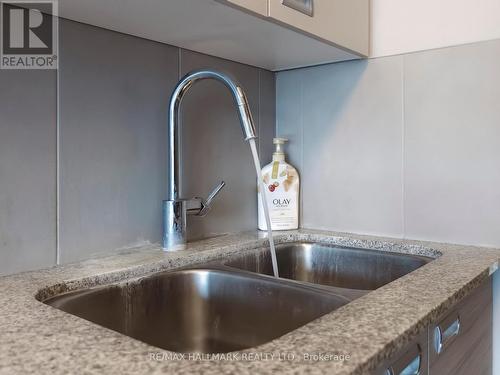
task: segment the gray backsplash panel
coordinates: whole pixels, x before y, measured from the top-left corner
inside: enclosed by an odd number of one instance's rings
[[[302,124],[302,116],[303,112],[302,103],[302,81],[303,71],[300,69],[282,72],[277,75],[276,84],[276,120],[277,134],[282,137],[286,137],[290,142],[286,145],[287,160],[297,168],[300,174],[302,170],[303,149],[302,144],[303,129]]]
[[[500,183],[500,113],[497,106],[500,93],[500,40],[491,41],[398,56],[341,63],[277,73],[277,133],[290,138],[290,159],[301,171],[303,204],[302,227],[376,234],[485,246],[500,246],[500,195],[498,187]]]
[[[275,136],[276,130],[276,87],[275,74],[272,72],[264,70],[260,70],[260,93],[259,116],[259,127],[258,131],[259,139],[259,153],[262,165],[268,164],[271,160],[274,149],[272,140]]]
[[[45,70],[0,70],[0,275],[55,265],[56,259],[56,86],[56,72]]]
[[[60,85],[61,199],[60,246],[62,263],[87,258],[94,254],[148,242],[158,242],[161,237],[161,205],[166,189],[166,124],[168,98],[178,78],[178,48],[69,21],[62,20],[60,34]]]
[[[277,87],[278,104],[277,113],[278,134],[290,138],[290,160],[299,170],[301,177],[302,206],[301,225],[307,228],[319,228],[384,235],[402,236],[402,176],[401,167],[402,109],[401,86],[402,63],[401,56],[383,59],[340,63],[279,73]]]
[[[180,75],[201,67],[219,69],[232,74],[246,88],[259,131],[267,138],[274,136],[274,74],[252,67],[85,25],[63,20],[61,24],[60,97],[61,155],[61,204],[60,245],[62,261],[68,262],[143,243],[159,242],[161,238],[161,202],[166,195],[167,115],[168,99]],[[226,180],[227,186],[207,218],[189,218],[189,238],[201,238],[222,233],[254,229],[256,225],[255,177],[248,146],[243,140],[238,118],[231,97],[219,82],[199,82],[183,101],[182,120],[183,165],[182,183],[185,196],[205,196],[220,179]],[[261,89],[267,102],[262,113],[259,106]]]
[[[500,246],[500,112],[499,108],[500,92],[500,40],[413,54],[405,56],[405,208],[406,231],[407,237],[486,246]]]

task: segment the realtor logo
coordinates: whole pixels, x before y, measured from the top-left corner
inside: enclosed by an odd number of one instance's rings
[[[58,13],[57,0],[42,0],[36,1],[16,0],[0,1],[1,39],[0,68],[5,69],[57,69],[58,23]]]

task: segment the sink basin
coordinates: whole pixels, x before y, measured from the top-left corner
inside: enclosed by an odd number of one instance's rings
[[[300,242],[277,245],[276,252],[280,277],[305,282],[343,288],[366,290],[374,290],[411,272],[433,260],[432,258],[420,256],[379,251]],[[273,275],[271,259],[269,249],[263,249],[223,262],[224,265],[252,272],[269,275]]]
[[[283,335],[349,302],[346,298],[328,294],[307,286],[301,286],[294,283],[225,269],[197,268],[165,272],[132,281],[62,294],[43,301],[51,306],[163,349],[180,352],[194,352],[209,353],[234,351],[257,346]]]

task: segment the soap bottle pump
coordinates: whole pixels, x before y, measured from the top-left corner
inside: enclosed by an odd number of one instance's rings
[[[284,144],[289,141],[284,138],[274,138],[273,143],[275,147],[271,163],[263,167],[261,175],[264,183],[270,218],[272,230],[289,230],[298,229],[300,179],[297,170],[291,165],[287,163],[284,151]],[[258,229],[267,231],[267,227],[262,204],[261,192],[261,184],[258,184]]]

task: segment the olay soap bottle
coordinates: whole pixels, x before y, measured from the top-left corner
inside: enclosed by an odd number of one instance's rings
[[[271,163],[263,167],[261,174],[265,187],[265,192],[269,209],[272,230],[289,230],[298,229],[299,203],[299,189],[300,185],[299,176],[297,170],[285,161],[284,144],[289,140],[282,138],[274,138],[273,143],[275,147]],[[261,184],[258,184],[258,228],[261,230],[267,230],[267,228],[261,196]]]

